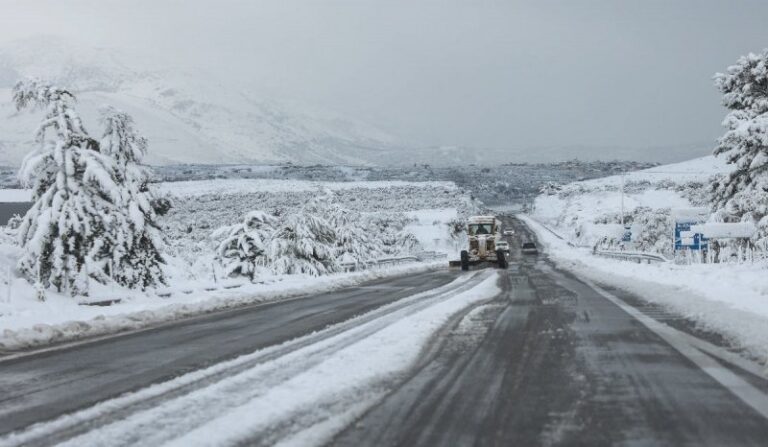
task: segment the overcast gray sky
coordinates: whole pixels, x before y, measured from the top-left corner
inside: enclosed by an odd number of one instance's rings
[[[416,143],[498,147],[585,146],[661,146],[697,143],[708,146],[722,131],[719,125],[724,113],[710,78],[745,53],[768,47],[768,0],[509,0],[505,1],[333,0],[216,1],[0,0],[0,43],[41,33],[59,34],[98,46],[116,46],[147,54],[148,59],[181,66],[203,66],[225,79],[236,79],[270,95],[290,97],[357,116]]]

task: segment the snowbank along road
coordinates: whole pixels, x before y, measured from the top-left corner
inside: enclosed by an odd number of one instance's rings
[[[383,280],[347,290],[210,315],[151,330],[0,362],[0,445],[342,445],[462,446],[467,445],[764,445],[768,435],[768,383],[757,366],[708,341],[684,324],[666,325],[674,316],[643,307],[642,301],[616,290],[609,292],[555,268],[544,255],[522,256],[519,245],[536,237],[519,221],[509,217],[504,224],[515,229],[510,270],[440,271]]]

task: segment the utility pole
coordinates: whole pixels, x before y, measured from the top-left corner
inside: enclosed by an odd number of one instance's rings
[[[623,230],[625,226],[625,215],[624,200],[625,178],[625,173],[622,173],[621,176],[621,222]]]

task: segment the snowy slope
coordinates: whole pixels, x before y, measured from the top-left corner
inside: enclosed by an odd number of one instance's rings
[[[39,37],[0,48],[0,164],[17,165],[29,149],[31,136],[39,119],[39,113],[16,113],[11,103],[10,89],[19,78],[40,77],[52,80],[77,92],[79,108],[91,133],[99,135],[98,109],[106,103],[125,110],[133,115],[140,129],[151,140],[150,163],[232,163],[275,162],[367,164],[381,159],[398,144],[395,138],[371,126],[338,114],[300,104],[265,99],[235,85],[225,85],[200,71],[163,70],[142,68],[130,56],[112,49],[84,48],[47,37]]]
[[[603,216],[616,216],[621,210],[620,176],[613,176],[567,185],[559,194],[538,196],[532,218],[524,218],[536,233],[541,243],[548,248],[549,257],[560,267],[590,280],[628,291],[696,323],[701,329],[722,334],[725,340],[765,363],[768,358],[768,333],[765,329],[768,321],[768,286],[764,262],[728,263],[701,263],[671,262],[644,264],[600,257],[592,254],[591,246],[602,236],[616,237],[602,232],[618,226],[619,238],[623,231],[620,225],[606,225],[595,223]],[[712,177],[728,173],[732,167],[719,158],[709,156],[688,161],[630,173],[625,176],[625,206],[628,216],[635,207],[646,207],[664,213],[667,209],[707,206],[696,200],[706,196],[706,189]],[[671,238],[664,242],[671,251]],[[670,228],[661,229],[671,235],[671,223]],[[564,238],[560,240],[547,228]]]
[[[578,245],[592,246],[596,241],[604,236],[614,237],[615,227],[608,225],[596,224],[595,220],[601,217],[620,214],[622,197],[620,191],[622,180],[620,175],[567,184],[557,195],[541,195],[535,199],[534,218],[546,224],[567,237],[570,241]],[[731,167],[721,158],[707,156],[692,160],[629,173],[625,175],[624,207],[628,216],[635,208],[644,207],[653,209],[688,208],[703,206],[699,202],[706,194],[705,188],[711,177],[727,173]]]

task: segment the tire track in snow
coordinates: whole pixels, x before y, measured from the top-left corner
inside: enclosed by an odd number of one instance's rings
[[[389,327],[402,319],[469,290],[491,277],[492,273],[485,271],[462,276],[451,283],[431,291],[414,295],[313,334],[273,347],[269,348],[126,395],[51,421],[35,425],[23,431],[0,438],[0,443],[11,445],[48,445],[64,443],[75,445],[126,445],[139,443],[155,445],[170,441],[176,436],[192,430],[232,408],[256,399],[348,347]],[[265,428],[271,432],[270,440],[288,432],[294,428],[284,420],[282,424]],[[333,402],[326,402],[326,411],[341,411]],[[307,423],[317,422],[307,419],[306,412],[302,419]],[[339,396],[340,400],[345,401],[351,396]],[[190,409],[203,409],[195,413]]]

